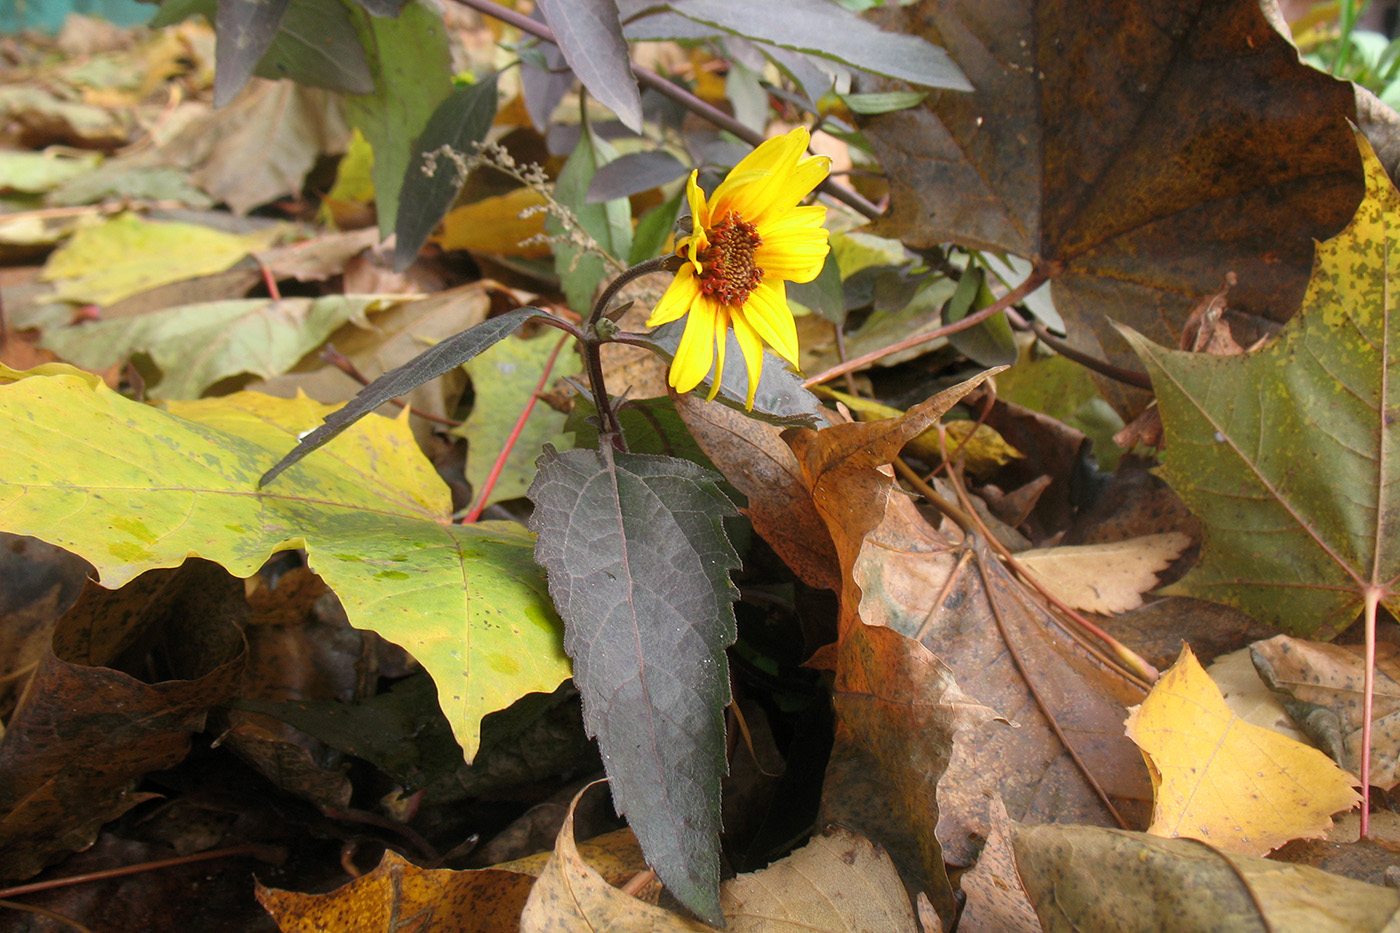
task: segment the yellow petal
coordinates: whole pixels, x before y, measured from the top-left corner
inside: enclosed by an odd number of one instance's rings
[[[669,373],[669,382],[679,393],[685,393],[695,388],[710,370],[715,347],[715,323],[713,306],[698,293],[691,306],[684,331]]]
[[[783,231],[781,235],[771,235],[763,239],[763,243],[755,250],[754,261],[769,279],[780,279],[798,282],[812,281],[820,272],[829,250],[826,229],[794,228]]]
[[[797,127],[782,136],[767,139],[741,160],[729,174],[733,176],[753,171],[779,172],[787,169],[796,164],[810,142],[808,130],[804,127]]]
[[[748,375],[748,386],[745,409],[752,410],[757,387],[760,379],[763,357],[762,343],[758,335],[750,325],[744,315],[740,313],[733,316],[734,331],[746,364]]]
[[[728,310],[723,305],[715,304],[715,336],[717,350],[711,388],[707,396],[707,401],[712,401],[718,393],[721,385],[726,356],[729,318]]]
[[[699,283],[694,270],[690,265],[684,265],[678,272],[646,321],[645,326],[652,327],[678,320],[689,311],[695,299],[700,293]]]
[[[697,274],[703,270],[697,254],[708,245],[706,230],[710,222],[710,216],[703,191],[698,184],[698,171],[692,171],[687,183],[687,196],[692,218],[692,234],[681,239],[677,244],[678,252],[681,247],[688,247],[688,255],[693,271]]]
[[[764,342],[772,346],[777,353],[791,364],[797,365],[798,342],[794,319],[786,301],[785,289],[781,281],[760,283],[750,294],[741,315],[735,315],[736,320],[742,316]]]

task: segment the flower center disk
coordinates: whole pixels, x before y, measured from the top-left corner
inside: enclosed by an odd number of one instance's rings
[[[764,273],[755,263],[755,250],[762,242],[753,223],[745,222],[736,212],[731,212],[707,231],[709,244],[695,255],[701,264],[700,287],[703,293],[728,306],[742,306],[753,289],[762,281]]]

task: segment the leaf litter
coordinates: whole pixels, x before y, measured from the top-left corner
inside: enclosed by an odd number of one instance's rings
[[[865,134],[821,141],[888,173],[893,201],[875,236],[833,225],[834,267],[799,326],[809,375],[968,313],[974,269],[1027,269],[1052,283],[1027,301],[1080,349],[1132,368],[1112,322],[1190,352],[1167,354],[1136,341],[1157,389],[1169,489],[1136,453],[1120,459],[1111,435],[1145,400],[1020,334],[1018,365],[969,395],[987,332],[905,348],[843,385],[824,412],[786,375],[784,402],[811,427],[787,431],[692,397],[666,398],[656,361],[607,364],[613,388],[639,387],[619,414],[633,451],[590,475],[651,487],[658,517],[694,513],[707,587],[654,603],[700,636],[690,651],[640,613],[630,630],[658,640],[632,659],[651,680],[706,694],[703,732],[648,733],[668,799],[616,780],[610,792],[637,834],[619,829],[599,790],[586,811],[567,802],[604,756],[633,755],[622,716],[665,707],[629,702],[607,619],[569,665],[551,600],[602,606],[576,552],[543,575],[529,552],[593,520],[549,492],[548,477],[598,438],[588,402],[562,381],[549,387],[501,464],[495,494],[480,498],[556,336],[525,329],[489,354],[412,390],[401,421],[366,420],[257,497],[242,490],[327,411],[369,381],[472,326],[523,307],[586,308],[600,270],[632,253],[634,217],[675,202],[672,180],[594,204],[587,193],[609,160],[662,157],[593,112],[577,146],[559,142],[559,90],[501,75],[455,96],[499,105],[491,139],[564,182],[549,190],[613,259],[556,237],[568,227],[543,191],[476,168],[455,203],[396,209],[420,131],[449,90],[447,46],[481,78],[500,34],[412,3],[397,21],[335,8],[343,61],[308,65],[283,44],[315,4],[296,0],[266,59],[355,96],[253,77],[224,111],[209,108],[214,35],[194,20],[90,51],[73,29],[57,67],[17,53],[0,161],[0,248],[14,267],[1,277],[0,396],[9,469],[0,517],[21,567],[0,582],[0,606],[17,631],[2,677],[0,864],[7,882],[170,855],[228,852],[219,882],[236,909],[132,880],[100,883],[163,910],[171,929],[382,929],[408,915],[435,929],[570,929],[586,917],[628,928],[705,929],[670,897],[738,929],[912,929],[959,920],[966,929],[1207,928],[1223,916],[1278,929],[1380,929],[1397,911],[1394,892],[1309,869],[1221,854],[1266,851],[1376,881],[1389,854],[1383,819],[1359,842],[1354,820],[1311,842],[1356,796],[1343,768],[1394,784],[1392,649],[1259,637],[1258,626],[1156,590],[1221,598],[1294,635],[1333,638],[1365,602],[1385,603],[1386,315],[1380,248],[1394,190],[1346,130],[1351,88],[1306,69],[1249,3],[1129,5],[1108,35],[1028,1],[997,12],[991,60],[964,44],[960,11],[931,3],[873,13],[880,26],[938,44],[978,90],[899,93],[877,114],[844,114]],[[697,20],[653,12],[655,29],[725,33],[669,74],[702,90],[715,69],[778,67],[771,104],[791,109],[838,65],[841,43],[806,53],[733,38],[734,10],[711,3]],[[1256,547],[1289,531],[1269,493],[1211,501],[1250,470],[1213,461],[1221,435],[1243,450],[1249,399],[1291,393],[1314,407],[1254,434],[1255,463],[1340,560],[1310,560],[1307,546]],[[1249,732],[1188,660],[1161,677],[1133,649],[1165,665],[1183,637],[1205,657],[1240,648],[1226,693],[1269,696],[1265,721],[1289,717],[1342,767],[1292,739]],[[552,14],[564,56],[587,88],[634,69],[586,22]],[[27,532],[86,556],[105,589],[45,582]],[[628,559],[663,566],[656,522],[617,502]],[[317,218],[393,230],[396,213],[430,242],[416,257],[361,230],[318,230]],[[1255,382],[1224,400],[1167,385],[1198,369]],[[668,138],[667,166],[723,150],[689,125]],[[1170,103],[1143,125],[1122,62]],[[975,146],[976,135],[1045,142],[1029,170],[1004,164],[1020,145]],[[1267,778],[1226,747],[1242,732],[1281,769]],[[1364,180],[1369,197],[1343,235],[1322,245],[1296,321],[1311,250],[1351,217]],[[22,897],[83,917],[91,904],[50,890]],[[649,475],[647,459],[681,456],[699,465],[674,476]],[[625,120],[661,120],[644,94],[640,113],[620,89]],[[1206,836],[1217,850],[1129,831]],[[533,481],[539,545],[523,528]],[[957,180],[970,171],[993,181],[995,197]],[[494,522],[457,524],[477,500]],[[287,401],[229,393],[250,384]],[[1160,12],[1166,30],[1134,31]]]

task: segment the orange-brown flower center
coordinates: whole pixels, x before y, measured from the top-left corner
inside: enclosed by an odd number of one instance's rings
[[[762,242],[753,224],[745,221],[735,212],[731,212],[708,230],[708,245],[695,255],[703,267],[699,277],[702,292],[728,306],[742,306],[753,289],[763,280],[764,272],[755,264],[755,250]]]

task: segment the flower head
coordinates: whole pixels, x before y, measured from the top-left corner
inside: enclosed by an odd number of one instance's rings
[[[749,372],[747,406],[752,409],[766,343],[791,364],[797,365],[797,331],[785,294],[785,281],[809,282],[819,274],[828,251],[827,231],[822,227],[825,207],[798,205],[828,175],[830,160],[824,156],[804,156],[809,140],[807,129],[799,127],[783,136],[767,140],[736,165],[707,201],[693,171],[686,186],[692,218],[692,232],[678,241],[677,253],[687,259],[648,319],[647,326],[661,325],[688,315],[684,332],[669,372],[669,382],[679,393],[692,390],[714,368],[710,399],[717,393],[723,371],[728,328],[732,325]]]

